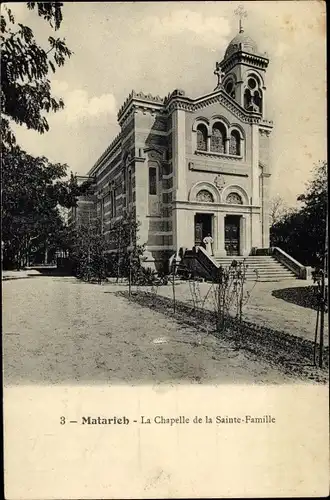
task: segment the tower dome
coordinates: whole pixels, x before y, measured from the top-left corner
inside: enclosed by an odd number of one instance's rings
[[[232,40],[229,44],[225,53],[225,59],[229,58],[231,55],[240,50],[250,53],[254,54],[258,54],[258,50],[256,42],[248,35],[246,35],[242,29]]]

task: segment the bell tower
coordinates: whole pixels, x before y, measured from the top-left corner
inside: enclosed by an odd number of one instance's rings
[[[249,35],[245,33],[242,20],[248,16],[246,12],[241,5],[234,13],[239,17],[239,32],[228,45],[223,60],[216,63],[216,69],[214,73],[218,76],[218,84],[215,90],[222,88],[237,102],[247,111],[261,114],[265,119],[266,113],[266,70],[269,64],[269,60],[266,53],[261,54],[258,50],[257,44]]]

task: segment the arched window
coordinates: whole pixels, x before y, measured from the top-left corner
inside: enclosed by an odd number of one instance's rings
[[[254,104],[257,110],[261,113],[262,111],[262,95],[260,89],[259,91],[255,91],[254,94],[253,98]]]
[[[247,87],[244,93],[244,108],[249,111],[255,112],[262,113],[262,92],[260,88],[260,85],[256,78],[252,77],[249,77],[247,83]]]
[[[197,128],[197,150],[206,151],[207,149],[207,129],[205,125],[203,124],[199,124]]]
[[[212,203],[214,202],[214,199],[212,193],[205,189],[203,189],[198,192],[196,196],[196,200],[198,201]]]
[[[233,192],[229,194],[226,199],[226,203],[231,204],[243,204],[243,202],[241,196],[237,193]]]
[[[231,97],[235,99],[235,85],[233,80],[231,79],[229,79],[225,84],[225,90]]]
[[[233,155],[240,156],[241,154],[240,135],[238,131],[237,130],[233,130],[235,131],[232,131],[230,136],[229,153]]]
[[[247,111],[248,110],[251,104],[251,99],[252,99],[251,95],[251,91],[248,89],[246,89],[244,93],[244,107]]]
[[[214,152],[223,153],[225,152],[225,148],[226,130],[223,124],[218,122],[219,123],[215,123],[212,129],[211,144],[211,151]]]

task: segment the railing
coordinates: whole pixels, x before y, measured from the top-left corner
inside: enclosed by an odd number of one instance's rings
[[[281,249],[277,247],[271,247],[272,255],[281,263],[293,272],[298,278],[303,279],[311,279],[312,268],[309,266],[305,266],[300,263]]]
[[[203,247],[195,247],[191,250],[187,250],[181,262],[182,267],[191,272],[195,272],[207,279],[214,279],[217,275],[217,270],[219,267],[214,258],[207,253]],[[250,255],[263,256],[272,256],[279,262],[292,272],[298,279],[311,279],[312,275],[312,268],[309,266],[305,266],[300,263],[281,249],[277,247],[271,247],[269,248],[254,248]]]
[[[272,254],[273,248],[258,248],[254,247],[253,249],[252,247],[251,255],[262,256],[271,256]]]
[[[196,256],[198,262],[206,271],[211,279],[212,279],[216,278],[217,274],[218,265],[216,261],[209,255],[203,247],[193,247],[195,248]]]
[[[217,274],[218,265],[216,261],[207,253],[203,247],[194,246],[192,250],[187,250],[184,254],[179,266],[178,271],[184,272],[188,272],[192,275],[198,275],[206,279],[211,279],[212,281],[216,278]]]
[[[309,266],[305,266],[300,263],[288,254],[278,247],[271,247],[269,248],[255,249],[255,255],[262,256],[273,256],[278,261],[291,271],[300,279],[311,279],[312,268]]]

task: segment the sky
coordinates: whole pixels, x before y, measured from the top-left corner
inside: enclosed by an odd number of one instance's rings
[[[326,92],[325,3],[314,0],[297,1],[207,2],[140,2],[64,3],[62,25],[55,35],[64,38],[73,55],[51,78],[53,95],[64,98],[65,109],[55,114],[48,115],[50,131],[42,135],[20,126],[14,126],[18,143],[32,155],[44,155],[54,162],[66,163],[72,172],[85,175],[120,130],[117,124],[117,112],[132,89],[164,97],[176,88],[184,89],[187,96],[196,97],[211,92],[218,81],[213,73],[216,62],[222,59],[227,46],[238,30],[238,20],[234,13],[238,5],[243,5],[248,15],[244,22],[244,29],[256,42],[260,52],[267,52],[270,62],[267,72],[267,88],[266,93],[267,119],[274,121],[271,156],[272,162],[271,195],[282,197],[288,205],[294,205],[299,194],[305,191],[306,182],[312,177],[313,164],[326,159]],[[37,42],[44,44],[49,36],[55,36],[49,25],[23,4],[8,4],[18,21],[33,28]]]

